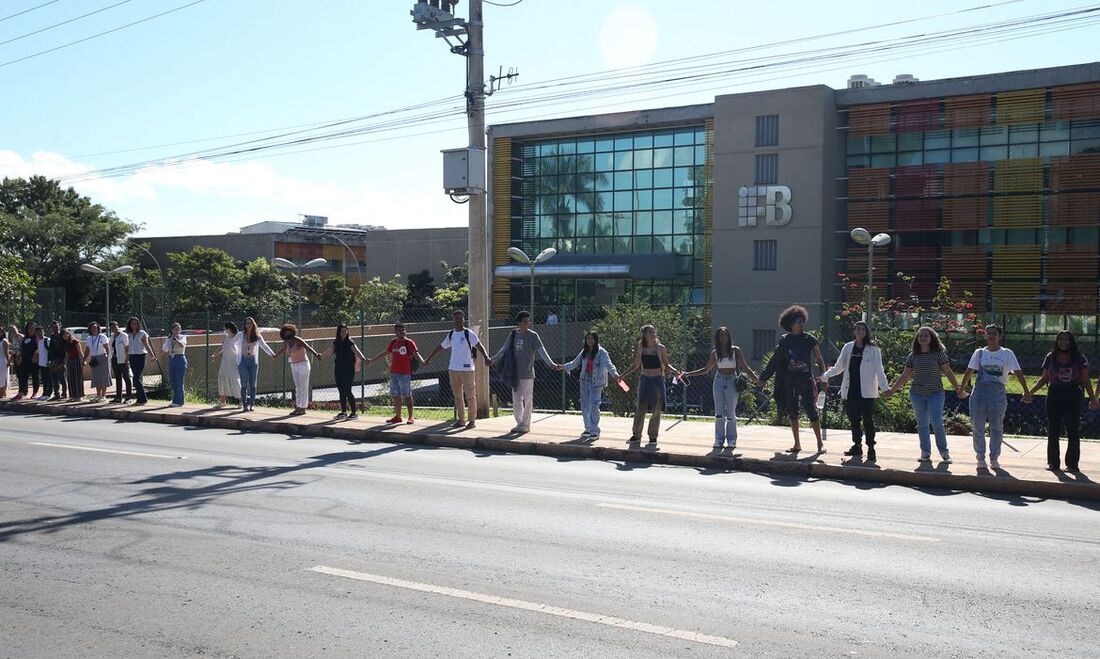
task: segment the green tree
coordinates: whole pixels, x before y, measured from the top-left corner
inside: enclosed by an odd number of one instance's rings
[[[354,306],[355,290],[349,287],[341,277],[328,277],[323,280],[317,301],[317,311],[318,323],[327,324],[349,323],[354,317]]]
[[[469,284],[468,253],[466,260],[461,266],[451,266],[445,261],[440,262],[441,268],[445,274],[443,288],[437,290],[432,297],[432,303],[439,314],[445,317],[454,309],[467,307]]]
[[[23,269],[21,261],[17,256],[0,252],[0,331],[6,331],[7,325],[13,323],[19,325],[27,319],[31,318],[37,309],[37,305],[35,301],[35,289],[31,282],[31,276]]]
[[[243,307],[242,285],[244,281],[244,272],[227,252],[216,248],[194,247],[190,252],[168,254],[171,265],[171,275],[169,279],[169,287],[175,301],[174,310],[175,315],[202,314],[209,313],[216,317],[226,317],[237,315]]]
[[[292,305],[292,299],[287,278],[266,259],[258,257],[252,261],[245,263],[243,267],[243,278],[241,289],[244,298],[242,311],[243,315],[251,316],[262,326],[273,326],[285,320]]]
[[[38,175],[27,179],[6,177],[0,185],[0,240],[9,252],[19,257],[34,286],[66,286],[74,299],[85,299],[84,290],[90,286],[90,277],[79,270],[80,263],[101,262],[120,246],[125,238],[140,227],[136,224],[119,218],[113,213],[70,188],[63,189],[58,182]]]
[[[361,285],[356,292],[355,305],[364,316],[366,324],[375,324],[397,319],[406,303],[406,299],[409,293],[408,289],[400,280],[399,276],[395,276],[390,282],[383,282],[379,277],[375,277]]]
[[[436,310],[433,304],[433,298],[437,290],[435,282],[429,271],[426,269],[419,272],[409,274],[406,286],[408,292],[403,306],[410,316],[416,316],[430,313],[434,316]]]

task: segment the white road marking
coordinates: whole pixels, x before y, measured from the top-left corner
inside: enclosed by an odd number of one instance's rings
[[[316,566],[308,569],[313,572],[399,588],[528,611],[647,633],[705,644],[729,648],[736,646],[737,642],[727,638],[702,634],[695,632],[624,619],[612,616],[580,611],[544,604],[502,597],[446,587],[324,566]]]
[[[925,536],[863,530],[859,529],[814,525],[744,517],[739,517],[666,509],[635,506],[610,503],[598,503],[596,507],[632,511],[683,516],[718,521],[760,525],[822,532],[839,533],[925,542],[940,542],[939,538]]]
[[[47,442],[30,442],[29,445],[88,451],[143,457],[149,457],[175,460],[180,459],[187,459],[183,456],[177,456],[127,451],[122,450],[98,448],[83,446],[51,443]]]

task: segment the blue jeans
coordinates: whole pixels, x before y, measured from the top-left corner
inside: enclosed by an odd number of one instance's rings
[[[172,404],[183,405],[185,396],[184,385],[188,363],[185,355],[171,355],[169,374],[172,392]]]
[[[596,384],[591,380],[582,379],[580,383],[580,403],[585,430],[594,437],[600,435],[600,405],[604,388]]]
[[[935,394],[925,395],[910,392],[910,400],[916,415],[921,454],[929,454],[931,450],[929,426],[931,426],[935,433],[937,448],[941,454],[948,452],[943,416],[945,393],[941,391]]]
[[[974,450],[977,458],[984,460],[986,452],[985,426],[987,421],[989,425],[989,458],[995,460],[1001,455],[1003,436],[1003,422],[1007,407],[1007,398],[1004,384],[994,381],[985,381],[977,383],[969,399],[969,407],[972,424],[972,434]]]
[[[241,383],[241,401],[242,407],[250,407],[254,406],[258,377],[258,363],[256,358],[252,357],[242,357],[238,367],[238,371]]]
[[[738,401],[738,393],[736,389],[736,376],[717,373],[714,379],[712,387],[715,409],[715,437],[714,444],[717,448],[725,442],[732,448],[736,446],[737,436],[737,421],[736,412]]]

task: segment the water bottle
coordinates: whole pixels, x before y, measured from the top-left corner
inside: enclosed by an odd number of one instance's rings
[[[822,390],[818,392],[815,403],[815,407],[819,410],[823,410],[825,406],[826,398],[826,391]]]

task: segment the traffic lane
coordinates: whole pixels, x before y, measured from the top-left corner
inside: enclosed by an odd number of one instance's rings
[[[545,592],[545,582],[554,583],[554,591],[563,592],[568,600],[589,596],[592,584],[599,584],[610,575],[618,575],[615,588],[591,608],[620,603],[623,590],[645,594],[657,587],[669,588],[683,599],[684,581],[696,598],[712,605],[687,615],[687,622],[708,618],[708,608],[740,611],[746,606],[753,607],[748,618],[759,616],[763,625],[797,611],[804,593],[835,591],[844,578],[854,576],[844,571],[823,575],[831,570],[814,560],[798,563],[801,557],[828,551],[827,547],[814,547],[812,540],[795,533],[793,537],[780,538],[775,547],[761,545],[770,538],[750,532],[731,542],[715,531],[715,524],[705,524],[702,534],[695,516],[675,521],[686,525],[678,531],[667,523],[654,535],[654,525],[646,520],[631,520],[623,528],[619,517],[590,521],[584,512],[567,508],[557,512],[558,505],[547,505],[544,490],[535,496],[512,486],[495,485],[513,495],[517,489],[526,497],[491,497],[487,500],[479,494],[470,502],[472,488],[464,481],[428,483],[418,479],[410,506],[399,506],[388,514],[379,502],[399,501],[410,494],[402,491],[409,486],[381,487],[376,482],[370,486],[377,496],[374,502],[353,503],[352,526],[343,530],[331,523],[336,507],[345,506],[363,494],[363,483],[352,484],[347,490],[323,496],[295,494],[292,498],[302,510],[296,525],[283,519],[259,522],[253,533],[269,542],[274,538],[286,543],[298,542],[304,533],[313,538],[321,528],[329,540],[346,549],[358,549],[353,539],[359,531],[383,540],[363,549],[386,557],[380,565],[406,567],[410,556],[444,564],[443,574],[413,575],[445,584],[448,576],[466,569],[475,581],[500,572],[502,566],[520,572],[530,572],[533,563],[544,573],[535,585],[517,594],[529,596]],[[897,578],[897,559],[892,548],[885,554],[892,557],[877,568],[883,572],[880,578],[855,575],[856,579],[900,581],[898,592],[920,592],[923,586],[949,576],[953,571],[969,572],[974,566],[946,570],[937,566],[935,557],[924,561],[932,566],[914,585]],[[213,518],[222,530],[242,527],[242,519],[220,519],[224,516],[206,511],[183,516],[192,525]],[[858,618],[861,603],[878,601],[859,592],[866,587],[849,588],[850,598],[844,605]],[[853,553],[859,553],[849,536],[835,551],[842,564],[850,561]],[[944,592],[946,603],[938,608],[948,610],[973,589],[964,584],[963,592]],[[811,618],[837,598],[812,598],[805,612]],[[725,580],[736,579],[742,588],[707,590],[716,582],[714,574],[728,575]],[[549,556],[535,560],[507,561],[499,557],[535,556],[546,550]],[[255,516],[257,510],[271,512],[265,502],[244,507],[249,516]],[[790,552],[787,544],[811,542],[810,551]],[[352,480],[342,473],[340,478],[324,478],[319,482],[338,485]],[[1028,598],[1010,597],[1005,608],[1027,605]],[[874,561],[855,562],[865,575],[876,567]],[[500,528],[505,521],[531,519],[531,524]],[[238,509],[245,492],[235,491],[230,509]],[[848,631],[857,639],[867,633],[866,625]],[[547,566],[569,566],[564,571],[545,575]],[[274,512],[278,515],[294,508],[280,501]],[[486,544],[501,536],[514,540],[495,546]],[[580,587],[570,588],[570,581],[577,581],[577,572],[582,572]],[[432,530],[449,524],[447,531],[434,536]],[[616,513],[623,512],[652,514],[647,510],[642,511],[612,509]],[[578,560],[577,557],[604,557],[602,561]],[[797,529],[782,527],[774,531],[789,534]],[[871,547],[866,551],[873,557],[883,553]],[[626,548],[607,555],[606,547]],[[1063,574],[1074,571],[1062,564],[1058,569]],[[445,560],[439,558],[439,547],[446,547]],[[450,457],[461,457],[463,452],[444,452]],[[752,582],[758,578],[775,580],[774,584],[766,580],[761,584]],[[479,501],[484,509],[476,513],[472,510]],[[307,511],[306,502],[322,506]],[[291,531],[282,537],[271,529]],[[760,560],[761,556],[774,559],[770,565]],[[545,519],[552,514],[562,515],[555,521]],[[666,607],[657,607],[654,613],[660,616]],[[1063,599],[1061,603],[1072,609],[1074,604]],[[937,636],[942,631],[933,627],[930,633]],[[515,538],[526,538],[517,548]],[[378,571],[379,564],[363,566]],[[708,546],[699,540],[710,542],[717,536],[717,541]],[[790,631],[781,625],[776,632]],[[576,496],[571,494],[565,499],[576,501]],[[567,542],[560,539],[563,533],[569,538]],[[871,611],[868,619],[874,620],[875,612]],[[359,519],[376,527],[365,526]],[[95,455],[96,460],[108,456]],[[745,568],[751,571],[746,579]],[[887,611],[887,620],[894,614]],[[753,603],[763,597],[763,603]],[[282,497],[286,492],[272,495]],[[722,600],[734,595],[731,601]]]

